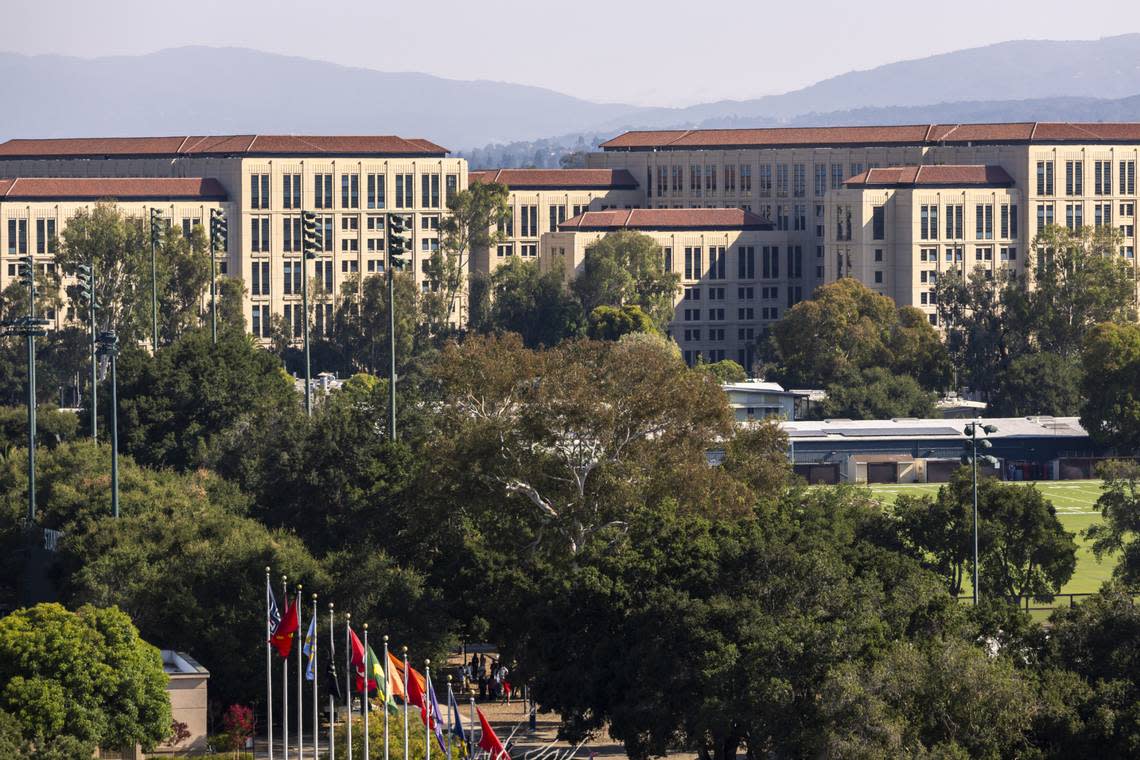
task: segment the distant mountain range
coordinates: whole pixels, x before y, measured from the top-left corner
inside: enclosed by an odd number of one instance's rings
[[[1140,120],[1140,33],[1089,41],[1013,41],[846,73],[789,93],[739,101],[722,101],[683,108],[653,108],[591,102],[542,88],[501,82],[452,80],[420,73],[383,72],[239,48],[184,47],[141,56],[86,59],[52,55],[28,56],[0,53],[0,103],[18,107],[0,109],[0,138],[44,136],[242,133],[396,134],[425,137],[458,151],[492,144],[530,143],[555,135],[569,136],[553,142],[573,145],[581,135],[606,135],[632,128],[707,127],[1038,120]]]

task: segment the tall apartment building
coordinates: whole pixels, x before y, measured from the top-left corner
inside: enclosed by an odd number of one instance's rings
[[[225,271],[244,280],[247,292],[246,315],[251,332],[262,338],[268,336],[270,314],[283,314],[299,337],[302,325],[301,296],[301,211],[316,212],[323,235],[323,250],[309,268],[309,277],[318,279],[324,292],[335,295],[350,277],[384,271],[386,214],[413,215],[413,265],[421,288],[430,286],[423,274],[424,262],[439,245],[439,222],[450,195],[467,186],[466,161],[448,156],[446,149],[428,141],[390,136],[316,137],[247,135],[239,136],[28,140],[12,140],[0,145],[0,177],[15,178],[113,178],[209,178],[224,188],[231,211]],[[332,297],[318,296],[317,330],[328,324],[333,307]],[[67,214],[59,214],[57,225],[66,225]],[[156,205],[169,199],[154,198]]]

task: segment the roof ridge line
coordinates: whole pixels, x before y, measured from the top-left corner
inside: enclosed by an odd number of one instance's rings
[[[186,146],[187,141],[190,139],[190,134],[183,137],[182,141],[178,147],[175,151],[176,154],[181,154]]]
[[[685,129],[681,135],[672,140],[665,144],[667,145],[672,145],[690,135],[694,130],[690,129]]]
[[[635,209],[630,208],[628,214],[623,226],[628,226],[631,222],[633,214]]]
[[[253,134],[250,138],[250,142],[243,151],[247,153],[252,152],[253,147],[255,143],[260,136],[259,134]]]

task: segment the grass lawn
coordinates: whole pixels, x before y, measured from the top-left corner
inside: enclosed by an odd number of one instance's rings
[[[1034,484],[1057,509],[1058,517],[1066,530],[1076,533],[1078,548],[1077,567],[1073,577],[1060,591],[1064,593],[1092,593],[1097,591],[1102,583],[1109,578],[1115,563],[1112,558],[1107,558],[1102,562],[1098,562],[1092,553],[1090,545],[1083,537],[1083,533],[1088,527],[1102,520],[1094,505],[1101,492],[1101,480],[1084,480],[1080,481],[1041,481]],[[924,495],[935,496],[941,484],[873,484],[868,487],[888,504],[901,494]]]

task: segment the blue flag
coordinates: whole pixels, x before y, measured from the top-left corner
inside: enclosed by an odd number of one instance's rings
[[[316,616],[314,615],[310,621],[310,625],[305,635],[303,643],[303,654],[307,656],[307,660],[305,676],[306,680],[312,681],[315,677],[315,661],[317,649],[316,644]]]
[[[454,711],[454,723],[452,729],[454,735],[462,742],[466,745],[467,739],[465,731],[461,720],[461,716],[459,707],[453,693],[449,690],[449,712]]]
[[[437,740],[442,751],[447,751],[442,728],[444,723],[433,686],[429,677],[427,683],[427,696],[431,711],[430,720]]]

